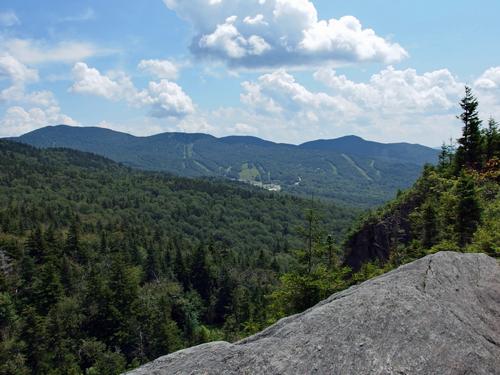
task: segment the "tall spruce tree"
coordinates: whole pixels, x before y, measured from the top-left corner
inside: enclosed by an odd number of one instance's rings
[[[480,127],[482,122],[479,118],[478,110],[477,109],[479,104],[470,87],[466,86],[465,89],[465,95],[461,101],[460,105],[463,111],[461,115],[457,117],[464,123],[462,137],[458,139],[459,146],[456,153],[456,157],[457,169],[470,168],[477,169],[481,163],[481,136]]]
[[[488,122],[488,127],[485,131],[485,153],[487,161],[491,159],[496,156],[496,157],[500,157],[500,133],[498,129],[498,122],[494,119],[491,116]]]

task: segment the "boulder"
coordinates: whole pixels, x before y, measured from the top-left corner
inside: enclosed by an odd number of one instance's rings
[[[393,271],[333,295],[305,312],[281,320],[260,333],[235,343],[214,342],[179,351],[160,358],[128,373],[134,375],[155,374],[159,375],[196,374],[204,375],[257,374],[377,374],[500,374],[500,267],[494,259],[482,254],[469,254],[441,252],[400,267]]]

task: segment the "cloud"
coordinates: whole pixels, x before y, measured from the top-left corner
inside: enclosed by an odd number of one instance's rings
[[[271,46],[261,37],[257,35],[251,35],[247,38],[240,33],[234,24],[237,19],[236,15],[227,18],[224,24],[218,25],[213,33],[204,35],[201,38],[198,43],[200,48],[209,51],[213,54],[223,58],[227,57],[231,59],[241,59],[247,56],[258,56],[263,54],[271,49]]]
[[[138,65],[138,69],[148,73],[159,79],[166,79],[173,80],[177,79],[178,75],[178,66],[171,61],[165,60],[152,59],[150,60],[141,60]]]
[[[45,90],[26,93],[26,87],[32,83],[38,82],[39,78],[38,71],[28,67],[20,62],[9,54],[2,54],[0,57],[0,81],[7,81],[8,85],[0,91],[0,102],[11,103],[13,102],[40,105],[46,107],[57,105],[57,103],[52,92]]]
[[[253,17],[249,16],[246,16],[243,21],[245,24],[250,25],[268,25],[268,24],[265,20],[264,22],[264,17],[262,14],[258,14]]]
[[[195,112],[192,100],[183,90],[180,86],[173,82],[163,79],[157,82],[151,81],[146,89],[142,90],[138,90],[128,76],[121,72],[111,72],[106,75],[104,75],[94,68],[88,67],[84,62],[78,62],[73,68],[74,83],[69,90],[75,93],[99,96],[109,100],[118,101],[125,100],[130,105],[140,107],[149,106],[151,116],[160,118],[171,117],[181,118]]]
[[[27,91],[27,88],[30,84],[38,82],[39,78],[38,71],[28,67],[9,54],[4,53],[0,55],[0,85],[3,81],[7,81],[7,87],[0,90],[0,104],[7,104],[11,106],[6,109],[4,116],[0,120],[0,136],[9,136],[22,134],[42,126],[54,124],[62,124],[75,125],[76,121],[61,112],[61,110],[53,93],[47,90],[37,91]]]
[[[217,128],[213,126],[208,122],[206,118],[199,116],[188,116],[179,123],[177,125],[177,129],[180,131],[190,133],[209,133],[213,134],[213,133],[217,132]]]
[[[137,95],[136,89],[129,77],[123,74],[114,74],[114,78],[101,74],[97,69],[88,67],[84,62],[79,62],[74,65],[72,71],[75,83],[70,88],[71,92],[82,94],[86,94],[98,96],[115,101],[124,100],[133,101]]]
[[[428,113],[445,111],[456,107],[459,98],[463,91],[464,84],[460,82],[446,69],[429,72],[419,75],[414,69],[398,70],[390,66],[379,73],[373,75],[367,83],[357,83],[350,80],[345,75],[338,75],[334,70],[328,69],[319,70],[314,76],[316,80],[325,84],[336,94],[340,95],[365,110],[376,111],[393,114],[402,113]]]
[[[488,69],[475,81],[474,86],[479,89],[485,90],[489,90],[500,89],[500,67],[493,67]]]
[[[6,11],[4,12],[0,12],[0,26],[5,27],[9,27],[13,26],[18,25],[21,23],[15,12],[11,11]]]
[[[184,92],[180,86],[173,82],[166,80],[162,80],[159,82],[150,82],[147,91],[144,91],[139,94],[142,104],[151,105],[151,115],[158,118],[169,117],[182,117],[194,113],[194,106],[190,97]]]
[[[13,82],[36,82],[38,79],[38,72],[34,69],[29,68],[23,64],[11,55],[7,53],[2,53],[4,54],[0,54],[0,79],[6,78]]]
[[[88,42],[68,41],[63,41],[53,45],[39,40],[14,38],[8,39],[0,40],[0,46],[5,51],[23,63],[28,64],[36,64],[60,62],[65,63],[71,63],[89,58],[93,56],[108,54],[112,51],[99,48]]]
[[[0,119],[0,136],[17,136],[44,126],[57,124],[76,125],[78,123],[68,116],[62,114],[60,109],[57,105],[53,105],[46,108],[34,107],[27,110],[19,106],[14,106],[7,109],[4,117]]]
[[[356,112],[358,108],[340,96],[332,96],[322,92],[312,92],[297,82],[293,76],[284,70],[279,70],[272,73],[266,74],[258,78],[257,82],[246,81],[241,84],[245,92],[241,94],[241,101],[249,107],[258,112],[294,117],[298,115],[313,121],[317,121],[317,117],[314,112],[318,110],[330,112]]]
[[[474,83],[473,88],[476,92],[479,100],[479,108],[480,112],[488,116],[491,116],[500,121],[500,66],[498,67],[492,67],[486,70]]]
[[[221,108],[205,115],[209,123],[217,124],[219,135],[233,133],[257,135],[272,140],[299,143],[309,139],[331,138],[349,134],[354,134],[373,140],[388,142],[408,141],[437,146],[444,140],[448,141],[450,137],[457,138],[461,130],[461,124],[455,117],[460,111],[458,103],[464,92],[464,84],[446,69],[420,73],[412,69],[398,70],[391,66],[373,75],[365,82],[355,82],[329,68],[320,70],[313,75],[317,80],[325,84],[325,91],[311,90],[302,84],[291,74],[284,69],[261,75],[258,79],[242,82],[241,108]]]
[[[191,23],[197,35],[192,39],[191,50],[197,56],[225,61],[232,67],[258,68],[284,66],[316,66],[330,63],[341,64],[361,62],[371,62],[396,63],[407,57],[408,53],[398,44],[379,36],[371,29],[363,28],[359,20],[352,16],[346,16],[339,19],[320,20],[314,5],[310,0],[239,0],[229,1],[183,0],[164,0],[166,6]]]
[[[257,129],[254,127],[244,123],[236,123],[233,128],[230,129],[232,133],[237,134],[242,134],[246,135],[253,134],[257,133]]]

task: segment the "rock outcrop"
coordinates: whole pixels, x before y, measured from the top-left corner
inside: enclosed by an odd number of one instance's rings
[[[161,374],[218,374],[357,374],[500,374],[500,267],[494,259],[482,254],[465,254],[442,252],[424,258],[334,295],[303,313],[286,318],[258,334],[233,344],[222,342],[209,343],[167,355],[127,374],[129,375]]]
[[[390,259],[392,249],[396,248],[398,244],[407,244],[412,241],[411,230],[411,226],[409,216],[421,203],[422,197],[413,194],[410,198],[396,206],[378,220],[365,222],[361,228],[347,240],[345,248],[346,255],[344,263],[354,271],[358,271],[365,262],[380,261],[384,263]]]

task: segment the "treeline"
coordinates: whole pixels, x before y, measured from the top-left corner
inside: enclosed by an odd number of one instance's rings
[[[280,275],[295,267],[298,261],[292,250],[302,246],[304,240],[296,229],[304,224],[304,211],[311,205],[309,201],[259,190],[229,182],[184,179],[162,174],[135,171],[94,155],[64,149],[41,150],[8,141],[0,141],[0,374],[115,374],[175,350],[212,340],[234,340],[253,333],[270,323],[267,297],[278,285]],[[356,215],[356,211],[328,204],[322,206],[323,218],[320,225],[333,234],[332,241],[338,242]]]

